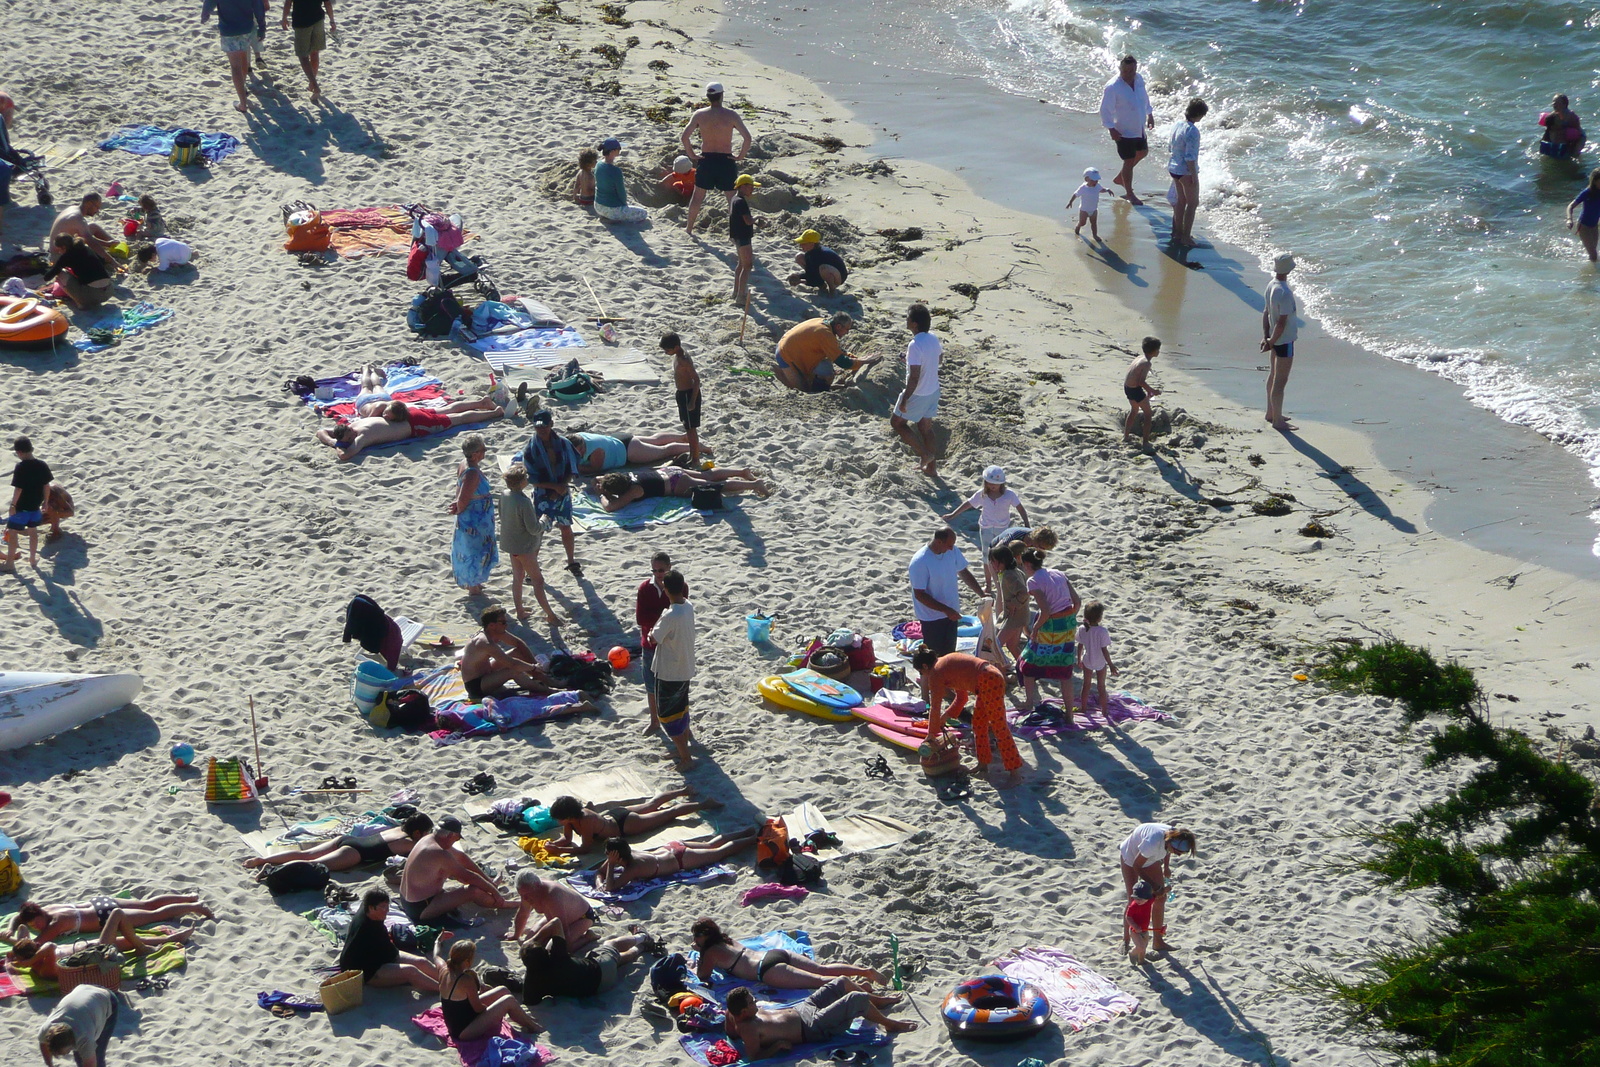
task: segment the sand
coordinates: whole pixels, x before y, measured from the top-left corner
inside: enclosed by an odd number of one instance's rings
[[[695,729],[708,752],[687,783],[728,805],[708,821],[730,831],[812,800],[831,815],[880,812],[921,828],[905,843],[827,862],[827,889],[797,904],[737,905],[757,878],[746,859],[734,884],[661,893],[626,910],[679,949],[703,913],[739,934],[807,928],[825,957],[885,965],[890,933],[922,961],[907,1014],[927,1025],[894,1045],[897,1062],[1245,1063],[1366,1063],[1320,1004],[1285,988],[1302,965],[1335,967],[1426,923],[1426,910],[1322,865],[1362,854],[1344,832],[1401,818],[1447,784],[1420,766],[1422,736],[1382,701],[1329,694],[1292,680],[1315,644],[1388,632],[1469,662],[1506,723],[1575,735],[1594,722],[1594,584],[1465,547],[1426,528],[1427,494],[1380,467],[1354,433],[1317,426],[1302,438],[1353,471],[1336,475],[1193,377],[1162,367],[1174,421],[1150,456],[1120,447],[1121,372],[1146,326],[1106,295],[1059,223],[983,202],[955,176],[915,163],[867,164],[868,131],[797,78],[702,43],[711,9],[639,1],[620,17],[571,3],[541,17],[526,6],[452,1],[423,8],[340,12],[344,44],[324,57],[325,110],[311,106],[283,32],[270,33],[267,89],[250,121],[237,118],[213,32],[144,2],[85,13],[33,2],[14,5],[4,46],[22,146],[87,145],[125,120],[233,131],[246,147],[208,173],[92,150],[51,174],[60,202],[115,179],[156,197],[203,258],[193,276],[125,280],[119,303],[145,298],[177,310],[175,321],[99,354],[0,357],[6,433],[26,432],[80,504],[68,538],[0,584],[6,669],[141,672],[146,687],[137,704],[75,733],[0,758],[0,783],[17,797],[0,822],[26,849],[27,896],[52,903],[119,889],[200,891],[222,918],[197,933],[187,968],[165,993],[129,995],[111,1055],[118,1064],[455,1062],[406,1021],[431,1001],[375,990],[357,1013],[283,1021],[255,1007],[258,990],[310,991],[334,954],[294,912],[310,898],[272,899],[240,870],[243,831],[365,806],[280,797],[347,772],[380,795],[413,786],[434,814],[462,810],[461,784],[483,769],[510,783],[631,767],[664,789],[680,784],[661,738],[645,738],[636,670],[619,685],[603,715],[449,747],[374,733],[347,702],[356,649],[339,642],[343,604],[364,591],[394,612],[462,632],[485,603],[455,587],[447,563],[458,439],[410,445],[338,466],[281,381],[410,354],[469,394],[488,387],[487,367],[445,343],[413,341],[401,319],[415,286],[392,257],[305,268],[280,249],[279,203],[300,198],[337,208],[419,199],[462,212],[504,286],[578,320],[595,312],[586,281],[619,324],[622,346],[651,349],[660,330],[680,330],[706,381],[706,436],[721,462],[769,471],[779,492],[719,518],[579,540],[586,580],[565,573],[553,539],[544,553],[568,648],[604,650],[633,636],[632,595],[653,550],[669,550],[690,581],[701,624]],[[1003,463],[1032,514],[1064,534],[1057,558],[1083,593],[1105,601],[1123,686],[1177,719],[1025,746],[1029,783],[945,806],[905,755],[857,729],[765,709],[753,688],[776,659],[744,641],[744,614],[772,611],[784,645],[844,625],[877,632],[910,614],[905,562],[990,463]],[[745,347],[719,217],[692,243],[648,187],[699,87],[720,77],[759,135],[764,227]],[[1142,1001],[1137,1015],[995,1051],[953,1048],[936,1015],[945,990],[1024,944],[1069,950]],[[1150,817],[1194,827],[1202,855],[1180,866],[1169,935],[1181,950],[1140,972],[1119,959],[1117,841]],[[858,392],[801,398],[731,369],[762,365],[788,322],[843,307],[862,321],[852,347],[889,357]],[[911,300],[928,301],[945,344],[945,482],[929,482],[886,429]],[[565,1063],[685,1063],[672,1038],[633,1010],[641,971],[603,999],[537,1009]],[[631,194],[656,208],[651,229],[613,231],[556,198],[579,148],[612,133],[626,141]],[[266,810],[210,810],[164,755],[179,740],[211,755],[250,754],[250,696],[275,800]],[[788,237],[816,224],[857,267],[835,300],[786,291]],[[642,432],[673,427],[672,399],[664,385],[616,387],[560,421]],[[27,1063],[48,1001],[12,999],[0,1010],[0,1056]],[[49,212],[13,204],[4,215],[4,247],[38,246]],[[531,431],[520,416],[487,427],[491,457],[520,450]],[[478,829],[464,843],[480,860],[503,861],[512,850]],[[1261,518],[1248,505],[1272,492],[1294,496],[1291,515]],[[499,963],[505,914],[482,926],[482,956]],[[617,68],[590,49],[636,38]],[[1297,533],[1314,514],[1335,532],[1325,541]],[[886,783],[863,773],[878,754],[896,771]],[[509,570],[500,566],[488,594],[509,598]],[[909,227],[923,236],[891,242],[874,231]],[[648,116],[676,96],[666,125]]]

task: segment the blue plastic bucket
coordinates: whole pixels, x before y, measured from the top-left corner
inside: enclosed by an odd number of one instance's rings
[[[747,615],[745,620],[748,640],[754,644],[761,644],[769,641],[771,636],[773,621],[772,617],[757,615]]]
[[[980,636],[982,628],[981,621],[975,616],[962,616],[958,623],[957,633],[959,637],[975,637]]]
[[[356,669],[352,683],[352,699],[364,712],[370,710],[385,692],[393,688],[399,679],[384,666],[372,661],[363,661]]]

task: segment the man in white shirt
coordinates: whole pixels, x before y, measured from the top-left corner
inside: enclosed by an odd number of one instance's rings
[[[673,568],[662,579],[661,584],[671,603],[652,629],[651,636],[656,645],[652,666],[656,681],[657,718],[664,732],[676,747],[678,769],[685,770],[694,765],[689,746],[693,739],[690,728],[689,693],[695,669],[695,640],[696,630],[693,604],[689,603],[687,583],[681,573]]]
[[[931,313],[925,304],[915,303],[908,310],[907,325],[912,335],[906,354],[907,374],[906,384],[896,401],[891,417],[891,426],[917,455],[923,472],[931,477],[937,475],[937,457],[933,420],[937,413],[940,390],[939,369],[942,345],[931,333]]]
[[[1147,130],[1155,128],[1155,120],[1143,77],[1137,73],[1137,61],[1132,55],[1122,57],[1118,76],[1109,81],[1103,91],[1100,113],[1102,122],[1116,144],[1119,158],[1123,161],[1121,171],[1111,182],[1124,187],[1128,201],[1135,205],[1143,204],[1132,186],[1132,177],[1135,166],[1148,152]]]

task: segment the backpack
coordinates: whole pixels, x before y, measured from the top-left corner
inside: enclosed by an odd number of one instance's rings
[[[714,485],[696,486],[692,489],[690,498],[691,508],[701,511],[717,511],[725,508],[722,490],[719,486]]]
[[[413,688],[383,693],[369,716],[369,721],[376,727],[393,727],[413,731],[433,724],[433,716],[431,706],[426,695]]]
[[[565,376],[555,378],[547,383],[546,392],[552,399],[565,403],[581,403],[592,397],[597,391],[595,383],[591,376],[580,370],[575,370]]]
[[[426,275],[426,267],[428,256],[428,249],[422,242],[418,241],[413,243],[407,259],[405,272],[408,280],[415,281],[423,280]]]
[[[414,298],[407,316],[408,324],[413,331],[424,336],[437,337],[447,335],[456,321],[462,318],[464,310],[458,299],[448,290],[440,288],[431,288]]]
[[[687,991],[688,963],[684,953],[673,953],[656,961],[651,967],[649,974],[649,980],[655,995],[663,1001],[676,993]]]
[[[791,854],[777,869],[778,882],[790,886],[809,885],[822,881],[822,862],[814,856],[807,853],[796,852]]]
[[[596,658],[583,659],[559,653],[551,657],[547,672],[564,688],[577,689],[593,695],[603,695],[610,692],[615,683],[614,670],[608,661]]]
[[[779,867],[790,858],[789,837],[785,820],[782,816],[766,819],[759,832],[756,844],[756,864],[758,868],[772,868]]]
[[[304,891],[323,891],[331,879],[330,869],[324,864],[302,861],[295,861],[289,863],[263,866],[257,877],[258,882],[266,885],[273,896]]]
[[[201,153],[202,139],[200,132],[190,129],[182,129],[175,136],[169,159],[173,166],[184,166],[204,163],[204,158]]]

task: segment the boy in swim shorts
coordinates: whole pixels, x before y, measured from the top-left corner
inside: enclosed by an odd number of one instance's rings
[[[698,431],[701,421],[702,394],[700,377],[692,359],[683,348],[679,335],[673,331],[662,336],[660,343],[662,350],[673,357],[673,366],[676,406],[690,445],[690,462],[696,469],[700,466],[701,452]]]
[[[1125,377],[1124,392],[1131,406],[1130,413],[1125,422],[1123,442],[1128,443],[1137,419],[1142,415],[1144,422],[1142,442],[1149,446],[1153,415],[1149,402],[1150,397],[1160,395],[1161,391],[1148,383],[1147,376],[1151,369],[1153,359],[1160,354],[1161,340],[1152,336],[1146,336],[1142,342],[1142,354],[1130,364]]]

